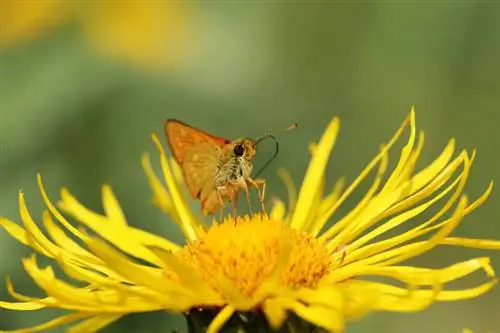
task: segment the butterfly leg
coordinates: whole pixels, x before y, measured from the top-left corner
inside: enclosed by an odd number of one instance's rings
[[[244,180],[242,179],[238,181],[237,184],[238,187],[243,189],[245,193],[246,200],[248,204],[251,217],[252,215],[253,217],[253,212],[251,204],[249,187],[248,186],[247,182]]]
[[[224,221],[223,220],[224,214],[224,206],[225,206],[222,195],[224,188],[222,187],[216,187],[216,189],[217,197],[220,203],[220,222]]]
[[[266,187],[266,181],[263,179],[247,179],[248,183],[257,189],[259,198],[259,200],[261,207],[261,211],[263,215],[267,215],[267,213],[265,207],[264,202]]]
[[[236,224],[237,212],[237,200],[238,194],[236,191],[231,198],[231,204],[233,212],[233,217]]]

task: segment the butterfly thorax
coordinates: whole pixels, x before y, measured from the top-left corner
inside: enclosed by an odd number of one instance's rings
[[[215,177],[215,186],[222,186],[228,183],[238,183],[246,179],[250,178],[253,169],[252,160],[255,154],[255,149],[253,141],[248,139],[238,139],[229,143],[221,149],[219,163]]]

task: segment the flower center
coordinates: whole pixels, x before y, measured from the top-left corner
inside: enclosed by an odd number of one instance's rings
[[[276,266],[284,240],[291,242],[291,248],[288,262],[281,277],[282,282],[290,288],[314,287],[318,281],[332,270],[333,264],[333,257],[323,244],[311,236],[304,232],[292,229],[286,224],[281,221],[270,220],[257,214],[253,217],[228,218],[222,223],[213,223],[209,230],[200,236],[198,240],[185,246],[178,254],[185,261],[202,274],[207,281],[216,289],[218,289],[215,277],[221,275],[226,277],[245,295],[250,296]]]

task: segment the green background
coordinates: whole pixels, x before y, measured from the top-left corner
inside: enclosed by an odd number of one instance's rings
[[[213,133],[231,138],[243,135],[254,137],[297,120],[300,129],[280,136],[280,158],[266,171],[269,193],[285,198],[285,192],[274,170],[280,166],[287,168],[297,183],[301,181],[309,159],[307,144],[318,139],[332,116],[341,117],[341,131],[328,171],[328,185],[342,175],[350,182],[376,153],[380,144],[390,138],[412,106],[416,106],[418,127],[427,133],[421,165],[437,156],[450,137],[457,137],[459,150],[477,148],[478,153],[467,189],[471,197],[477,197],[492,179],[500,179],[500,4],[493,2],[450,2],[437,3],[383,2],[287,3],[213,3],[197,6],[196,19],[197,38],[194,50],[179,66],[163,70],[149,71],[111,61],[87,49],[73,27],[59,30],[33,42],[3,50],[0,54],[0,214],[18,221],[17,191],[24,188],[31,213],[38,217],[43,208],[36,186],[36,172],[41,171],[51,197],[56,200],[60,186],[67,186],[87,206],[100,212],[100,185],[109,182],[118,197],[130,224],[181,241],[180,232],[151,203],[151,195],[140,165],[140,154],[146,151],[156,154],[149,136],[152,131],[161,134],[165,118],[177,118]],[[425,311],[414,314],[375,314],[350,325],[347,332],[428,332],[459,333],[464,326],[479,332],[500,332],[500,286],[486,295],[470,301],[437,304]],[[7,274],[13,279],[18,290],[31,295],[41,295],[22,269],[20,259],[32,252],[18,244],[2,230],[0,237],[0,266],[2,281]],[[488,202],[460,225],[455,235],[500,239],[499,190],[495,189]],[[130,316],[107,328],[105,332],[184,331],[183,318],[154,313]],[[500,253],[444,247],[414,260],[414,264],[430,267],[439,267],[477,256],[492,256],[494,268],[500,269]],[[1,311],[0,327],[14,329],[41,322],[54,314],[51,310],[27,313]],[[269,142],[255,162],[258,166],[273,151]],[[465,286],[485,280],[478,274],[455,286]],[[344,214],[363,193],[364,185],[343,210]],[[10,299],[2,282],[0,299]],[[392,162],[398,157],[395,149]]]

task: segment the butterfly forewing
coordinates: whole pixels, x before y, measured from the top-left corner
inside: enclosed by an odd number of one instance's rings
[[[220,147],[229,142],[229,140],[209,134],[177,120],[170,119],[165,122],[165,131],[169,145],[172,151],[174,157],[180,166],[190,148],[199,143],[207,142],[215,147]]]

